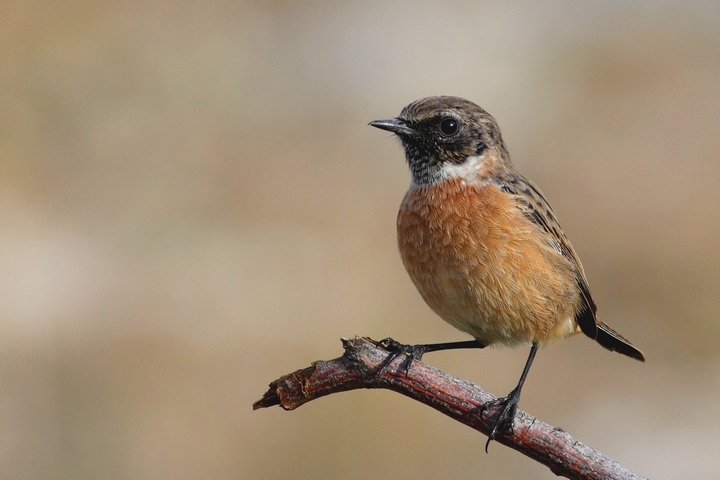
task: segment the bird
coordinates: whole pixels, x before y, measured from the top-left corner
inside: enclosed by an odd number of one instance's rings
[[[398,117],[372,121],[369,125],[395,134],[402,143],[411,176],[411,184],[401,203],[397,218],[398,247],[402,261],[413,283],[428,306],[447,323],[472,336],[475,340],[408,346],[387,338],[384,344],[417,360],[426,352],[462,348],[483,348],[491,345],[530,346],[530,352],[517,385],[507,396],[485,403],[481,410],[499,407],[484,450],[501,433],[511,430],[522,388],[539,347],[582,333],[607,349],[644,362],[646,356],[628,340],[597,317],[597,309],[580,259],[560,226],[553,210],[540,189],[514,167],[496,119],[472,101],[452,96],[434,96],[417,100],[404,107]]]

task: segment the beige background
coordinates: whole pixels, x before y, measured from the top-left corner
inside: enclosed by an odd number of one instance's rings
[[[541,186],[582,258],[603,319],[633,340],[649,357],[645,365],[611,354],[580,336],[541,351],[527,383],[520,406],[642,474],[657,479],[720,479],[720,186],[720,8],[717,2],[602,2],[264,2],[31,2],[10,0],[0,3],[0,478],[7,479],[227,479],[554,478],[547,469],[496,443],[484,454],[484,437],[432,410],[387,391],[356,391],[319,400],[293,412],[250,409],[274,377],[341,353],[339,337],[359,334],[420,343],[468,338],[441,322],[423,303],[406,276],[395,249],[395,212],[410,179],[397,140],[365,125],[370,120],[395,116],[408,102],[427,95],[452,94],[470,98],[497,117],[516,165]],[[427,362],[504,395],[515,385],[528,350],[491,350],[436,353]]]

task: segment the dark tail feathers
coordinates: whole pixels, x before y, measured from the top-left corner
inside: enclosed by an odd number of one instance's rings
[[[598,331],[596,341],[605,348],[644,362],[645,358],[644,354],[639,350],[627,339],[603,322],[597,320],[597,327]]]

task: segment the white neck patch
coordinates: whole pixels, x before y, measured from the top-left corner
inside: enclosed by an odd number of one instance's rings
[[[442,165],[441,170],[441,175],[444,180],[446,180],[458,178],[467,182],[479,179],[481,172],[481,165],[483,162],[483,156],[470,156],[461,164],[456,164],[448,162]]]
[[[416,176],[412,175],[411,182],[411,186],[422,187],[436,184],[453,179],[458,179],[465,183],[471,183],[482,182],[487,168],[486,162],[488,161],[487,152],[482,155],[467,157],[462,164],[456,164],[447,162],[439,166],[435,165],[422,175]]]

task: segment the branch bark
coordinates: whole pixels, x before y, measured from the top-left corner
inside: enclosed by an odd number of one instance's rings
[[[342,339],[345,354],[332,360],[315,362],[309,367],[284,376],[272,382],[264,396],[253,405],[253,410],[279,405],[286,410],[292,410],[310,401],[330,394],[362,388],[383,388],[392,390],[421,402],[486,435],[491,431],[497,408],[490,408],[480,414],[482,405],[496,397],[474,384],[452,376],[419,361],[413,361],[407,371],[404,367],[407,357],[401,354],[384,367],[388,352],[378,346],[377,342],[363,337],[356,337],[352,340]],[[601,453],[577,441],[562,429],[551,426],[518,409],[514,419],[512,431],[498,434],[497,441],[545,465],[557,475],[573,479],[595,479],[599,480],[644,479]],[[378,374],[384,368],[384,374]]]

